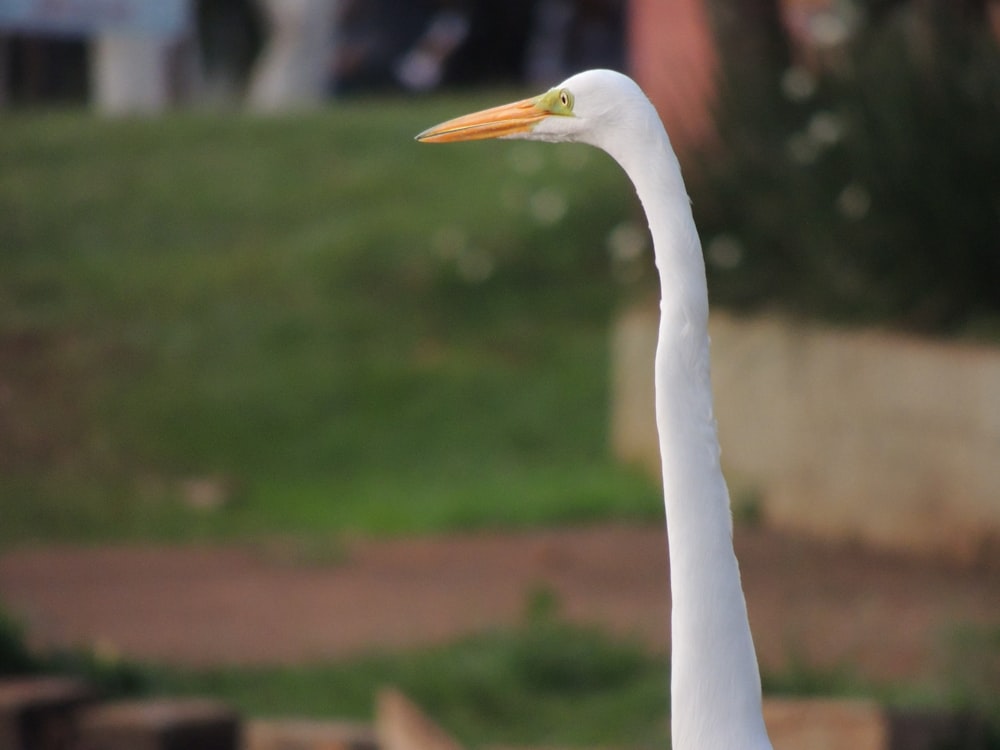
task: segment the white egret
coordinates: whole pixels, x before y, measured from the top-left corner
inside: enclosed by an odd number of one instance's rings
[[[672,592],[671,734],[674,750],[727,750],[771,748],[762,717],[760,680],[732,538],[732,521],[728,492],[722,473],[710,381],[707,288],[702,251],[678,162],[657,112],[640,88],[627,76],[605,69],[579,73],[540,96],[456,118],[421,133],[417,140],[436,143],[495,138],[586,143],[602,149],[619,163],[631,180],[647,215],[661,287],[661,313],[655,364],[656,419],[661,453]]]

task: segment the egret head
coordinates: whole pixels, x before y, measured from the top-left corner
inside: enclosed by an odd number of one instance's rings
[[[418,141],[436,143],[497,138],[533,140],[553,142],[581,142],[607,149],[607,136],[620,127],[628,127],[634,117],[653,109],[644,94],[629,77],[610,70],[592,70],[575,75],[541,95],[453,119],[426,130],[417,136]]]

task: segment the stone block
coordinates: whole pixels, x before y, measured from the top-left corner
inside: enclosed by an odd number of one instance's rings
[[[296,719],[279,720],[255,720],[247,722],[244,731],[244,750],[379,750],[374,730],[370,725],[341,721],[327,721]]]
[[[381,750],[462,750],[462,746],[431,719],[401,692],[395,689],[389,688],[381,691],[377,698],[376,717],[376,734]]]
[[[887,750],[938,750],[942,748],[950,748],[954,750],[986,750],[991,747],[987,724],[981,719],[968,714],[927,711],[911,711],[889,710],[887,715],[890,737],[890,742]]]
[[[81,714],[79,724],[80,750],[237,750],[240,744],[240,722],[235,710],[216,701],[197,699],[159,699],[116,702],[88,709]]]
[[[839,750],[843,748],[854,750],[934,750],[945,747],[957,750],[985,750],[989,747],[986,728],[983,722],[971,716],[938,711],[886,709],[874,701],[859,699],[826,699],[820,698],[792,699],[770,698],[764,700],[764,718],[775,750]]]
[[[96,693],[87,683],[73,678],[53,677],[25,677],[21,678],[10,678],[0,681],[0,750],[71,750],[76,740],[76,713],[82,707],[96,699]]]
[[[853,750],[889,750],[889,725],[885,713],[876,702],[864,700],[813,699],[793,699],[769,698],[764,701],[763,709],[765,722],[775,750],[839,750],[844,747]]]

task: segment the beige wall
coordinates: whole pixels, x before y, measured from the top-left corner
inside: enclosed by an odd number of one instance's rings
[[[777,318],[739,319],[716,313],[711,322],[713,377],[723,461],[735,499],[748,490],[759,494],[765,519],[776,526],[833,537],[857,539],[884,546],[953,556],[967,560],[998,552],[1000,541],[1000,349],[930,341],[878,332],[850,332],[801,326]],[[612,444],[616,456],[659,475],[652,395],[652,363],[656,334],[656,309],[638,307],[620,316],[613,330]]]

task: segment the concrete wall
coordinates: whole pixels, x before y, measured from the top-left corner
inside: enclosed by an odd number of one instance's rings
[[[776,526],[831,537],[856,539],[882,546],[973,560],[1000,552],[1000,349],[924,340],[879,332],[851,332],[801,326],[777,318],[739,319],[716,312],[711,320],[713,379],[724,465],[734,499],[749,491],[758,493],[766,521]],[[624,312],[616,322],[613,334],[612,446],[616,456],[659,474],[653,403],[652,363],[656,336],[657,309],[644,307]]]

